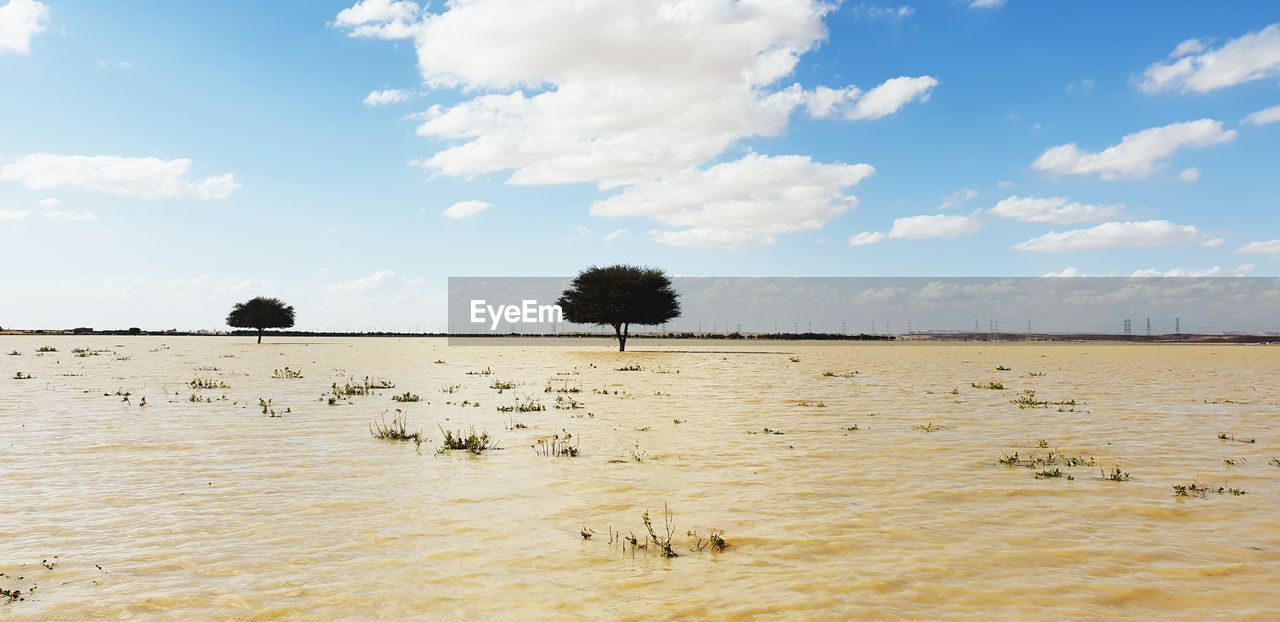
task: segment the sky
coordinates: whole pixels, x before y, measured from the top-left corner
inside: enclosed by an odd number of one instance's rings
[[[822,3],[806,0],[540,0],[216,2],[0,0],[0,312],[0,327],[220,328],[232,303],[257,295],[279,296],[298,307],[298,328],[436,330],[445,323],[448,276],[569,276],[588,266],[622,262],[657,266],[677,276],[1279,276],[1280,261],[1280,4],[1270,1],[1211,2],[994,0]]]

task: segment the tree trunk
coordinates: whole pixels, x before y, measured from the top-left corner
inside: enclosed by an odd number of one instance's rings
[[[613,324],[619,345],[619,351],[621,352],[625,351],[625,346],[627,338],[624,329],[624,325],[618,324]]]
[[[257,342],[259,345],[261,342],[263,333],[263,329],[258,329],[258,333]]]

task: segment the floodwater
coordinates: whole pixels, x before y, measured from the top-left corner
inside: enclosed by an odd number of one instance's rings
[[[21,590],[24,600],[0,604],[0,619],[387,619],[918,618],[1276,619],[1280,610],[1280,467],[1268,461],[1280,457],[1280,348],[1267,346],[1096,344],[846,344],[632,341],[634,352],[618,354],[603,340],[559,348],[518,343],[453,348],[436,339],[271,339],[260,346],[243,337],[1,337],[0,384],[0,589]],[[641,516],[648,510],[662,536],[664,507],[671,509],[674,558],[609,540],[618,530],[647,542]],[[441,426],[488,431],[502,450],[438,454]],[[421,446],[372,438],[368,424],[399,407],[425,439]],[[563,429],[576,436],[578,457],[540,457],[530,445]],[[331,384],[362,383],[367,376],[396,386],[327,403]],[[727,550],[692,550],[713,529],[722,529]],[[505,413],[496,408],[529,398],[549,407],[545,411]],[[1193,483],[1210,491],[1176,498],[1173,486]],[[406,391],[422,397],[416,404],[392,401]],[[1033,467],[999,464],[1014,453]],[[272,378],[287,365],[303,378]],[[196,378],[227,388],[192,389]],[[1103,479],[1116,466],[1128,480]],[[1036,478],[1055,467],[1063,477]],[[499,393],[494,382],[518,384]]]

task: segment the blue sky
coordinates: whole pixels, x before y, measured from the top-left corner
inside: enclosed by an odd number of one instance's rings
[[[0,13],[0,231],[0,325],[22,327],[77,325],[215,328],[232,302],[257,294],[280,295],[298,305],[300,328],[436,327],[443,322],[446,276],[567,276],[588,265],[627,261],[655,265],[681,276],[1016,276],[1159,273],[1273,276],[1280,273],[1280,157],[1280,6],[1273,2],[1051,2],[1047,1],[862,3],[688,1],[601,3],[474,0],[454,5],[395,2],[101,2],[9,0]]]

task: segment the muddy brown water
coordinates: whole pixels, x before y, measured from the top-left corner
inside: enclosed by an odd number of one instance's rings
[[[1280,605],[1280,466],[1280,347],[1095,344],[824,344],[637,341],[622,355],[601,341],[554,348],[528,342],[455,348],[438,339],[271,339],[259,346],[243,338],[1,336],[0,381],[0,589],[21,589],[26,600],[0,605],[0,619],[81,619],[733,618],[1154,617],[1275,619]],[[610,530],[645,537],[640,515],[647,510],[663,532],[663,505],[672,511],[675,559],[609,543]],[[437,454],[439,427],[489,432],[502,451]],[[424,438],[422,447],[373,439],[368,424],[399,407]],[[1036,468],[999,465],[1002,454],[1045,459],[1050,451],[1093,466],[1056,466],[1065,477],[1036,479]],[[539,436],[573,433],[580,453],[574,458],[539,457],[532,447]],[[396,385],[328,405],[331,384],[362,383],[366,376]],[[1177,499],[1171,486],[1193,483],[1248,491]],[[691,550],[711,529],[723,529],[727,551]],[[538,400],[545,412],[499,412],[518,399]],[[1021,408],[1013,402],[1029,388],[1048,408]],[[1101,473],[1118,467],[1130,480],[1106,482]],[[582,408],[554,409],[557,395],[579,402]],[[279,417],[263,415],[258,400],[268,398]],[[392,401],[406,391],[422,397],[416,404]],[[273,379],[286,365],[303,378]],[[195,378],[227,388],[192,389]],[[493,381],[518,384],[499,393]],[[994,381],[1006,389],[973,388]]]

